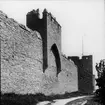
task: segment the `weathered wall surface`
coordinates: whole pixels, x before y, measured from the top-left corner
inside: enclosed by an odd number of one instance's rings
[[[62,71],[59,75],[59,81],[60,79],[61,88],[62,86],[64,90],[65,89],[70,92],[74,91],[78,91],[78,77],[77,68],[74,64],[73,61],[69,61],[68,59],[63,56],[62,57]]]
[[[53,62],[53,66],[49,65],[51,66],[48,66],[48,68],[45,72],[45,77],[43,78],[47,80],[46,81],[45,85],[43,85],[44,92],[48,93],[49,95],[49,91],[50,92],[58,94],[64,94],[65,92],[69,92],[78,91],[78,78],[77,69],[73,62],[72,61],[68,61],[67,58],[66,58],[63,56],[61,56],[62,64],[62,68],[61,72],[57,75],[59,76],[56,76],[56,71],[57,73],[56,66],[55,67]],[[55,58],[50,56],[50,57],[52,61],[52,63],[55,59]],[[52,56],[54,55],[52,54],[51,54]]]
[[[50,50],[52,45],[55,43],[56,44],[60,54],[61,56],[61,27],[51,14],[47,13],[47,35],[48,39],[47,37],[48,43],[47,41],[48,45],[48,50]]]
[[[56,73],[56,69],[55,58],[51,50],[49,53],[50,60],[50,64],[46,70],[44,74],[43,71],[43,64],[42,43],[42,39],[38,36],[41,36],[36,31],[32,31],[19,24],[12,19],[8,18],[7,17],[4,13],[0,12],[0,27],[1,47],[1,91],[4,92],[13,92],[21,94],[32,93],[32,94],[40,92],[45,94],[48,95],[52,93],[57,94],[62,94],[66,92],[76,91],[78,89],[77,84],[77,69],[74,64],[62,56],[61,55],[62,66],[63,68],[59,74],[57,78]]]
[[[43,75],[42,68],[42,40],[37,37],[38,33],[29,31],[21,28],[23,26],[19,26],[19,24],[12,19],[6,17],[4,14],[0,13],[0,26],[1,44],[1,91],[8,92],[24,93],[28,93],[39,92],[40,90],[41,75]]]
[[[60,69],[58,70],[60,73],[61,68],[61,61],[62,63],[61,56],[61,27],[57,22],[52,16],[51,14],[47,13],[47,46],[48,60],[48,66],[53,66],[57,68],[57,66],[55,62],[57,59],[57,64],[59,61],[59,67]],[[54,53],[51,52],[53,52],[51,48],[52,48],[53,45],[57,46],[55,47],[57,48],[53,50],[58,50],[58,54],[57,56],[57,51],[54,51]],[[50,56],[53,56],[54,57],[54,61],[52,60]]]
[[[51,16],[52,15],[48,13],[47,16],[47,35],[48,51],[48,65],[49,67],[52,66],[55,68],[56,68],[55,71],[56,72],[55,75],[57,72],[57,66],[55,62],[55,58],[56,59],[54,55],[51,50],[51,46],[52,48],[53,44],[56,44],[58,51],[59,55],[60,55],[61,71],[58,75],[59,87],[56,92],[57,94],[57,92],[61,92],[64,93],[66,89],[67,92],[77,91],[78,89],[78,79],[77,68],[73,62],[69,61],[68,60],[68,59],[63,56],[62,57],[61,48],[61,27],[57,21]]]

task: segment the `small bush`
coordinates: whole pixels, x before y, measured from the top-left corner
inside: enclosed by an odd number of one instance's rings
[[[101,104],[102,103],[104,105],[105,105],[105,60],[101,60],[99,64],[96,64],[96,69],[98,74],[98,78],[96,80],[97,84],[96,85],[100,88],[98,89],[97,89],[95,93],[96,93],[96,97],[98,97]]]
[[[32,104],[36,105],[39,101],[43,101],[43,100],[45,97],[45,95],[40,93],[35,95],[30,94],[22,95],[11,93],[7,93],[5,94],[1,94],[1,105],[34,105]]]

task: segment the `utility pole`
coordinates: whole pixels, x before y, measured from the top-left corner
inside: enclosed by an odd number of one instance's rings
[[[82,57],[84,54],[84,41],[83,36],[85,35],[82,35]]]
[[[84,38],[85,34],[83,35],[82,36],[82,57],[84,54]]]

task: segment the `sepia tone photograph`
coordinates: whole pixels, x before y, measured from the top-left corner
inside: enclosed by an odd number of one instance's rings
[[[1,0],[0,3],[0,53],[1,77],[0,81],[1,85],[1,105],[105,105],[105,50],[105,0]]]

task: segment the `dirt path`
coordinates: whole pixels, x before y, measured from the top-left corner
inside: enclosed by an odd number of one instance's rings
[[[46,101],[38,103],[37,105],[73,105],[71,104],[69,103],[72,102],[72,101],[84,98],[89,97],[87,96],[77,96],[79,97],[75,97],[67,99],[61,99],[55,100],[52,102]],[[86,99],[84,102],[84,100],[79,104],[77,105],[84,105],[86,103]],[[74,105],[76,104],[72,104]]]

